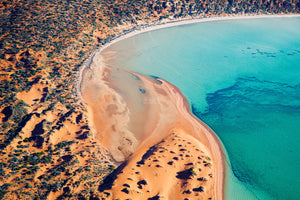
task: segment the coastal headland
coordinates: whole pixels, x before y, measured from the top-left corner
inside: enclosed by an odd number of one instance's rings
[[[155,192],[158,191],[151,173],[147,174],[154,166],[149,161],[158,162],[158,166],[172,166],[172,179],[165,178],[166,183],[178,183],[177,192],[187,184],[186,194],[191,197],[205,194],[208,198],[220,195],[214,193],[221,190],[222,180],[218,166],[223,166],[217,151],[213,150],[216,139],[212,139],[213,134],[206,134],[209,130],[190,114],[188,104],[182,102],[181,107],[174,100],[185,101],[180,92],[172,85],[162,80],[155,80],[125,72],[119,75],[124,75],[131,84],[121,84],[123,90],[127,87],[136,87],[132,95],[115,93],[115,98],[117,107],[111,106],[109,110],[113,114],[116,108],[122,110],[123,124],[118,123],[115,130],[124,130],[124,134],[129,140],[119,137],[113,138],[127,148],[120,149],[111,146],[112,140],[104,135],[105,131],[97,131],[104,127],[108,130],[113,127],[95,120],[105,118],[99,113],[97,117],[93,113],[96,104],[86,104],[78,90],[85,67],[90,65],[95,54],[114,42],[139,33],[165,27],[189,23],[195,20],[210,20],[212,16],[272,15],[299,14],[300,4],[296,1],[255,1],[251,4],[246,1],[119,1],[98,1],[94,0],[82,1],[75,0],[67,1],[62,0],[54,1],[13,1],[0,2],[1,33],[0,38],[0,170],[0,199],[99,199],[119,192],[115,187],[102,192],[105,177],[121,172],[122,164],[117,168],[120,163],[130,157],[123,170],[128,175],[134,166],[149,149],[158,155],[147,154],[144,158],[145,164],[139,166],[141,170],[134,167],[133,181],[145,177],[145,181],[139,180],[135,186],[131,183],[122,183],[122,172],[114,184],[128,184],[132,190],[126,185],[121,188],[126,187],[129,194],[143,194],[145,198],[157,198]],[[151,98],[163,101],[174,97],[170,106],[174,107],[176,114],[168,119],[175,123],[165,121],[159,126],[155,123],[162,119],[154,119],[160,112],[154,113],[150,109],[163,109]],[[109,85],[112,91],[118,89],[119,82],[112,80]],[[165,97],[150,88],[165,87],[159,90],[169,94]],[[158,175],[165,175],[164,167],[155,166]],[[160,192],[165,198],[172,197],[170,190]],[[138,193],[140,188],[153,187],[152,191]],[[140,104],[134,103],[131,98],[139,95]],[[179,150],[186,145],[193,147],[188,150]],[[149,99],[144,98],[149,92],[154,96]],[[186,118],[178,117],[179,113],[185,113]],[[157,126],[161,127],[161,132],[152,129]],[[186,181],[182,175],[192,175]],[[109,96],[106,100],[107,106],[111,100]],[[173,151],[176,155],[169,159]],[[201,159],[195,157],[197,151]],[[141,112],[128,112],[133,109]],[[172,144],[177,140],[183,143]],[[145,88],[139,86],[149,87],[147,92]],[[110,59],[107,54],[104,59]],[[150,137],[147,133],[154,133]],[[162,147],[167,149],[163,153]],[[218,183],[216,187],[213,183]]]

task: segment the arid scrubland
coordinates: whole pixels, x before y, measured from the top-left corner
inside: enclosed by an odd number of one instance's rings
[[[47,1],[35,0],[11,0],[0,2],[0,135],[0,199],[98,199],[98,188],[102,183],[103,179],[114,170],[114,163],[105,150],[93,136],[93,129],[89,126],[86,109],[77,92],[78,71],[85,60],[93,51],[114,38],[143,26],[154,25],[164,20],[167,21],[220,15],[269,14],[300,13],[300,0],[277,0],[221,0],[209,1],[187,0],[177,1],[165,0],[116,1],[108,0],[104,1],[88,0],[81,1],[75,0],[51,0]]]

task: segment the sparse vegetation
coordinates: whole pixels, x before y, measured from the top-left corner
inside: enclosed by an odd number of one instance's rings
[[[8,188],[12,185],[10,183],[7,183],[3,184],[0,188],[0,199],[2,199],[7,192]]]
[[[101,156],[103,154],[96,145],[92,146],[91,130],[88,128],[85,114],[86,108],[76,101],[76,86],[77,74],[84,60],[96,48],[110,41],[115,37],[137,29],[126,24],[136,25],[141,24],[147,26],[156,23],[160,20],[171,18],[179,18],[188,16],[197,17],[222,14],[261,13],[276,13],[299,12],[300,4],[290,1],[262,1],[254,0],[251,5],[246,1],[213,1],[207,2],[195,0],[183,1],[172,1],[168,0],[156,1],[135,1],[129,0],[116,2],[111,0],[103,1],[90,0],[84,1],[73,0],[43,1],[30,0],[26,1],[11,0],[0,2],[0,23],[1,27],[0,42],[0,102],[1,108],[0,151],[0,199],[6,199],[5,194],[13,192],[23,199],[46,199],[50,192],[64,191],[60,198],[67,198],[75,196],[81,199],[87,199],[91,196],[98,197],[90,191],[97,191],[98,186],[105,176],[115,170],[115,166]],[[79,133],[67,133],[68,137],[56,140],[54,136],[67,132],[66,123],[72,124]],[[139,163],[143,166],[147,158],[157,151],[152,148]],[[44,173],[39,176],[39,181],[35,182],[34,176],[40,172]],[[84,185],[84,190],[80,191],[78,185]],[[81,166],[82,163],[88,163],[91,167]],[[206,161],[205,166],[211,167],[211,163]],[[174,165],[180,157],[174,157]],[[38,128],[34,126],[45,120]],[[82,153],[82,147],[89,150]],[[194,174],[194,168],[187,173]],[[65,174],[68,178],[64,179],[60,178]],[[141,89],[142,94],[146,91]],[[23,190],[14,189],[19,187]],[[79,161],[78,157],[84,160]]]

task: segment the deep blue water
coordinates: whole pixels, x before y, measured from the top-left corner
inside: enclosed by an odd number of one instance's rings
[[[300,195],[299,187],[300,183],[300,62],[300,17],[285,18],[247,19],[202,23],[171,28],[145,33],[112,45],[107,50],[116,52],[115,65],[143,74],[160,77],[179,87],[191,103],[193,113],[212,128],[222,141],[227,151],[230,162],[229,166],[227,188],[227,199],[298,199]]]

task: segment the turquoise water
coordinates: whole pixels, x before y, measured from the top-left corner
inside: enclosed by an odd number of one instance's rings
[[[212,128],[222,141],[228,153],[230,170],[228,171],[226,192],[227,199],[299,199],[300,195],[300,103],[300,17],[285,18],[245,19],[239,20],[221,21],[180,26],[146,33],[124,40],[111,46],[107,50],[116,51],[116,59],[114,64],[132,71],[165,79],[180,88],[191,104],[193,113]]]

